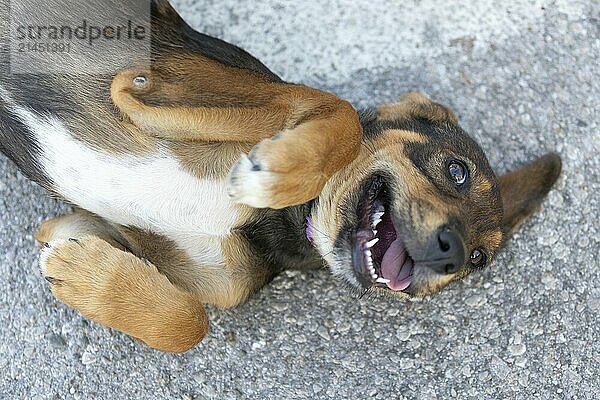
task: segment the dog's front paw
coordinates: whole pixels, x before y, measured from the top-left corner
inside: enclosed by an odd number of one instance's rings
[[[318,196],[327,180],[317,160],[312,159],[312,154],[301,147],[294,147],[284,133],[280,138],[266,139],[257,144],[248,155],[242,155],[232,169],[229,175],[228,194],[233,201],[257,208],[273,208],[278,209],[304,203]]]
[[[264,208],[273,206],[271,191],[270,189],[277,180],[277,176],[271,172],[261,170],[259,166],[255,165],[248,156],[244,154],[239,159],[230,172],[228,186],[228,194],[230,198],[236,202],[258,208]]]

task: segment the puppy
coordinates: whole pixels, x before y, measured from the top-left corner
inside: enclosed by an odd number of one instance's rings
[[[180,352],[190,349],[206,335],[209,324],[203,305],[237,306],[284,269],[327,265],[338,278],[359,291],[372,290],[404,297],[430,295],[448,284],[486,266],[520,223],[537,208],[560,174],[560,158],[552,153],[500,178],[495,175],[478,145],[460,128],[453,112],[420,94],[410,93],[395,103],[357,114],[350,104],[330,94],[283,81],[242,49],[193,31],[165,0],[152,1],[152,63],[141,67],[133,59],[130,67],[92,78],[57,75],[41,80],[6,73],[6,63],[0,64],[0,148],[29,178],[76,207],[74,213],[45,221],[35,236],[41,245],[40,267],[55,296],[95,321],[124,332],[161,351]]]

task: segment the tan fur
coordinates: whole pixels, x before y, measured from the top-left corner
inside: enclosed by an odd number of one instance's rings
[[[292,130],[286,131],[276,139],[266,139],[257,144],[252,153],[257,164],[272,174],[272,181],[261,189],[269,193],[269,207],[277,209],[303,203],[317,197],[328,179],[337,171],[346,165],[356,157],[360,144],[360,137],[347,134],[346,127],[350,126],[349,132],[354,131],[353,125],[355,121],[346,119],[343,113],[339,113],[324,119],[312,120]],[[336,136],[335,132],[345,132],[343,137]]]
[[[478,183],[477,188],[477,190],[481,193],[487,193],[491,191],[493,187],[491,182],[487,180],[483,179]]]
[[[127,242],[128,248],[132,253],[141,258],[146,259],[153,263],[161,273],[168,277],[169,281],[178,287],[196,296],[202,303],[219,305],[219,298],[225,296],[229,289],[231,278],[224,265],[214,264],[206,264],[198,265],[181,249],[167,237],[143,230],[120,226],[119,231]],[[197,245],[204,245],[200,241]]]
[[[253,143],[241,142],[186,142],[170,141],[168,144],[171,151],[185,169],[198,178],[217,179],[222,179],[227,176],[231,167],[238,159],[240,155],[248,153],[254,145]]]
[[[128,228],[115,226],[84,210],[77,209],[72,213],[45,221],[35,235],[40,245],[51,244],[51,249],[43,249],[50,254],[46,258],[43,272],[51,282],[53,294],[67,304],[77,309],[85,316],[107,326],[120,330],[145,342],[150,346],[162,351],[183,352],[194,346],[205,336],[208,329],[208,320],[200,296],[183,290],[173,285],[166,274],[162,273],[141,254],[133,255],[124,245],[128,238]],[[186,261],[182,252],[166,252],[159,251],[149,254],[153,258],[159,256],[168,257],[171,265]],[[168,242],[147,240],[146,244],[166,247]]]
[[[125,247],[114,238],[118,236],[117,231],[111,227],[101,218],[85,210],[79,209],[75,209],[73,213],[61,216],[44,221],[34,236],[40,245],[53,241],[61,240],[64,241],[70,238],[88,236],[95,236],[111,244],[112,246],[121,250],[125,250]]]
[[[499,231],[492,232],[486,235],[485,236],[485,240],[490,248],[498,248],[501,246],[504,239],[504,234],[502,231],[498,230]]]
[[[221,247],[226,259],[227,270],[230,277],[230,284],[227,291],[221,292],[219,296],[214,303],[219,306],[227,308],[236,306],[246,301],[249,296],[265,284],[273,277],[270,272],[269,268],[264,268],[264,261],[259,259],[253,252],[245,239],[234,233],[223,242]]]
[[[269,82],[256,73],[232,68],[198,56],[191,58],[179,58],[162,60],[154,64],[152,70],[136,69],[122,71],[114,77],[111,86],[111,98],[120,111],[137,126],[156,136],[176,140],[256,142],[287,129],[292,129],[307,121],[327,118],[341,112],[343,120],[358,121],[355,111],[344,102],[332,95],[300,85],[294,85]],[[147,81],[145,85],[139,87],[134,85],[134,79],[142,75]],[[357,123],[346,128],[355,136],[361,131]],[[166,80],[176,75],[179,80]]]
[[[265,283],[271,277],[258,265],[253,268],[252,263],[259,263],[252,254],[245,240],[235,233],[222,240],[222,250],[227,262],[223,265],[210,265],[194,266],[194,262],[173,242],[166,237],[144,230],[112,224],[93,214],[77,208],[72,214],[68,214],[45,221],[35,235],[36,239],[41,245],[54,241],[67,241],[71,238],[79,238],[91,236],[104,240],[116,248],[130,253],[142,260],[149,261],[175,285],[193,294],[204,304],[211,304],[221,307],[232,307],[244,301],[250,293]]]
[[[376,148],[380,147],[380,146],[384,147],[391,144],[390,142],[390,138],[394,138],[399,140],[404,143],[426,143],[427,139],[422,135],[416,132],[404,130],[394,129],[389,129],[386,134],[386,138],[383,137],[379,138],[375,138],[374,142],[372,146]]]
[[[221,249],[225,257],[225,265],[198,265],[192,260],[168,238],[149,232],[133,228],[120,226],[119,232],[127,242],[129,250],[138,257],[149,260],[155,265],[162,274],[166,275],[173,284],[193,294],[204,304],[210,304],[226,308],[235,306],[246,300],[248,296],[261,286],[270,278],[258,264],[244,239],[235,233],[221,241]]]
[[[143,341],[149,345],[161,351],[182,352],[194,346],[206,335],[208,328],[208,320],[202,304],[195,296],[176,287],[150,263],[145,263],[134,255],[115,248],[103,240],[92,236],[85,236],[76,242],[70,241],[63,242],[54,249],[46,261],[46,273],[51,281],[53,294],[63,302],[77,309],[85,316],[98,322],[124,332]]]
[[[382,120],[393,120],[403,116],[408,116],[425,118],[436,123],[446,123],[457,124],[458,122],[456,115],[452,111],[440,104],[432,102],[429,98],[418,92],[412,92],[405,95],[396,103],[387,104],[383,105],[378,108],[379,118]]]
[[[60,300],[77,309],[86,317],[129,334],[162,351],[179,352],[188,350],[204,337],[208,328],[208,322],[202,304],[211,304],[221,307],[233,307],[245,301],[249,295],[268,281],[271,277],[255,258],[244,239],[234,234],[222,243],[227,265],[197,266],[170,239],[143,230],[111,224],[85,210],[77,209],[72,213],[45,221],[35,236],[40,244],[54,243],[45,262],[45,273],[52,283],[52,291]]]

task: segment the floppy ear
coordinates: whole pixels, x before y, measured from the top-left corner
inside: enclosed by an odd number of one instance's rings
[[[378,109],[378,119],[383,120],[393,120],[410,117],[415,118],[421,118],[439,124],[448,123],[454,125],[459,124],[456,115],[448,108],[438,103],[433,102],[426,96],[418,92],[409,92],[400,98],[398,102],[381,105]]]
[[[504,211],[503,225],[506,233],[512,233],[529,216],[537,209],[560,175],[561,169],[561,160],[559,155],[554,153],[549,153],[526,165],[515,171],[511,172],[499,177],[499,182]]]

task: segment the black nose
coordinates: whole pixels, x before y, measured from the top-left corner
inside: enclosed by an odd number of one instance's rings
[[[449,274],[457,272],[465,263],[465,254],[463,241],[461,236],[454,230],[450,228],[443,228],[431,241],[428,251],[428,265],[438,273]]]

